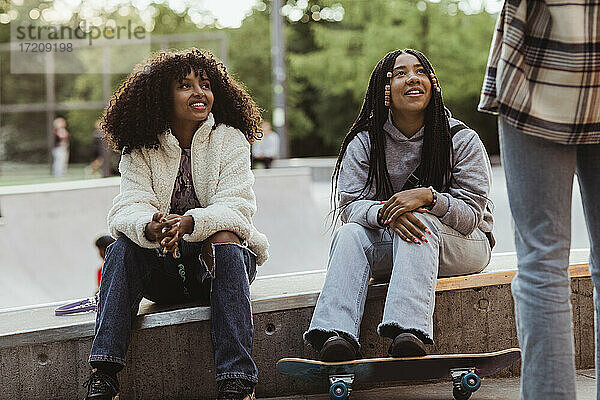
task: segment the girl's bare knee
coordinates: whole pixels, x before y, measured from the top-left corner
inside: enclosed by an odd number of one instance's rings
[[[228,231],[218,231],[207,239],[208,242],[212,244],[217,243],[234,243],[241,244],[241,242],[239,238],[235,233]]]
[[[204,261],[209,272],[214,275],[214,255],[213,244],[220,243],[232,243],[241,244],[239,237],[235,233],[228,231],[218,231],[205,240],[202,250],[202,257]]]

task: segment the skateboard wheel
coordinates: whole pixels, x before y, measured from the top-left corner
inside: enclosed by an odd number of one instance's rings
[[[481,384],[481,378],[476,374],[472,372],[464,375],[461,380],[461,385],[463,389],[470,392],[474,392],[480,388]]]
[[[455,387],[453,389],[453,396],[455,400],[468,400],[471,396],[472,392],[462,389]]]
[[[339,381],[334,383],[330,386],[329,395],[330,393],[330,398],[334,400],[344,400],[348,398],[348,394],[349,392],[347,384],[343,382]]]

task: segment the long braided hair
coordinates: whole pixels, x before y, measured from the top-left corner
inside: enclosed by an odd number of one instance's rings
[[[386,201],[394,194],[390,177],[387,168],[385,154],[385,134],[383,127],[388,118],[389,107],[385,105],[384,98],[385,85],[390,84],[390,79],[386,74],[392,71],[396,59],[399,55],[407,53],[416,57],[424,68],[427,76],[431,80],[431,74],[435,72],[430,62],[421,52],[411,49],[391,51],[382,59],[378,63],[372,72],[363,104],[358,116],[343,141],[332,177],[332,187],[331,204],[335,222],[343,210],[350,202],[340,207],[337,192],[339,176],[343,158],[348,146],[358,133],[367,131],[370,139],[369,169],[367,179],[362,190],[353,201],[363,198],[373,185],[375,190],[372,200]],[[446,191],[449,186],[451,175],[451,157],[452,147],[449,122],[445,109],[441,93],[433,89],[431,99],[425,111],[424,135],[421,158],[420,177],[422,186],[431,186],[440,192]]]

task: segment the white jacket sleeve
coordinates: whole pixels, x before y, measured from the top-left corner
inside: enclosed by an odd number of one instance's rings
[[[223,155],[220,167],[220,171],[215,194],[210,197],[207,207],[188,210],[184,215],[191,215],[194,219],[194,229],[192,233],[184,236],[184,240],[194,242],[202,241],[216,232],[221,231],[230,231],[235,233],[243,240],[248,240],[251,234],[252,218],[256,211],[256,201],[253,189],[254,177],[250,165],[250,146],[244,135],[238,129],[231,129],[229,134],[223,142],[223,147],[221,151]]]
[[[139,150],[135,150],[131,153],[123,155],[119,165],[121,176],[120,193],[113,201],[113,205],[108,215],[108,226],[112,236],[117,237],[124,235],[143,248],[158,248],[160,243],[148,241],[144,233],[145,227],[152,219],[153,214],[159,211],[159,202],[152,188],[150,168],[142,156]]]

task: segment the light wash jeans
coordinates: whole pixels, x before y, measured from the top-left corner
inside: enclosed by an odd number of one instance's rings
[[[415,214],[430,230],[432,234],[425,234],[428,242],[421,241],[421,245],[404,241],[388,229],[369,229],[355,223],[346,223],[335,232],[330,251],[326,280],[315,309],[309,329],[303,337],[314,346],[325,332],[337,332],[358,342],[369,280],[372,272],[384,270],[391,274],[382,321],[378,328],[380,336],[382,328],[389,325],[403,329],[420,331],[428,339],[433,341],[433,316],[437,276],[451,276],[481,272],[487,265],[491,256],[490,244],[484,233],[478,229],[468,236],[463,235],[441,222],[437,217],[427,214]]]
[[[499,122],[501,150],[511,210],[515,223],[515,239],[518,258],[518,272],[512,283],[518,337],[522,352],[521,398],[529,400],[541,399],[546,400],[567,399],[572,400],[576,398],[572,317],[568,265],[571,235],[571,208],[573,177],[577,172],[591,246],[590,265],[594,287],[595,319],[597,323],[600,307],[598,292],[600,282],[599,253],[600,239],[600,206],[598,202],[600,189],[600,145],[563,145],[522,133],[500,118]],[[598,326],[596,322],[596,365],[598,365]],[[596,368],[597,382],[600,382],[599,369]]]

